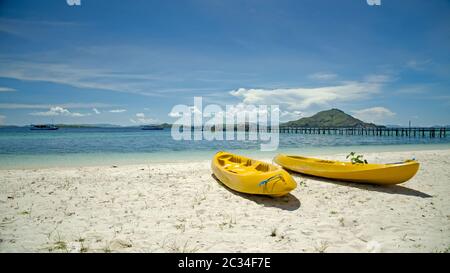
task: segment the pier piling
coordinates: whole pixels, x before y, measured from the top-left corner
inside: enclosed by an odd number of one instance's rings
[[[437,138],[435,137],[444,138],[447,136],[447,130],[450,128],[437,128],[431,127],[427,128],[423,127],[411,128],[385,128],[381,127],[377,128],[321,128],[299,127],[285,127],[281,126],[278,131],[281,133],[297,134],[301,134],[338,135],[358,135],[362,136],[395,137],[422,137]]]

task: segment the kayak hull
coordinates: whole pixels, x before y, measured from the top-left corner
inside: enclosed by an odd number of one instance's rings
[[[419,168],[419,163],[414,160],[409,160],[402,162],[390,164],[353,164],[348,162],[344,162],[303,157],[299,156],[292,156],[280,154],[274,158],[274,162],[288,170],[309,175],[331,179],[348,181],[353,182],[366,183],[384,185],[390,185],[404,183],[413,177],[417,172]]]
[[[264,195],[276,197],[285,195],[296,188],[297,185],[295,181],[288,172],[277,166],[264,162],[229,153],[225,152],[218,152],[214,157],[211,164],[212,171],[217,179],[227,187],[235,191],[248,194]]]

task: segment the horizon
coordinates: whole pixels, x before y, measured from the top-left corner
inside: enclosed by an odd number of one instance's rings
[[[80,6],[69,6],[65,0],[55,0],[46,2],[5,0],[0,5],[0,125],[23,126],[42,123],[69,124],[107,124],[123,126],[138,126],[149,124],[173,123],[175,118],[170,117],[172,106],[179,104],[193,105],[193,96],[201,96],[207,104],[225,105],[276,104],[280,106],[281,123],[310,116],[320,111],[336,108],[367,123],[406,126],[410,120],[413,127],[448,126],[450,122],[450,53],[450,16],[450,1],[408,1],[407,7],[404,3],[383,1],[380,6],[369,6],[365,0],[351,1],[244,1],[240,3],[196,0],[171,3],[152,1],[134,1],[130,3],[114,0],[95,1],[83,0]]]
[[[88,123],[84,124],[80,123],[41,123],[44,124],[50,124],[62,126],[83,126],[90,127],[88,126],[97,127],[118,127],[116,128],[125,127],[140,127],[150,125],[154,125],[158,126],[163,125],[172,125],[172,123],[162,122],[164,123],[143,124],[139,124],[123,125],[111,123]],[[425,127],[423,128],[442,127],[450,127],[450,124],[446,125],[440,125],[436,124],[432,126],[410,126],[412,128]],[[291,120],[293,121],[297,121],[303,118],[309,118],[321,112],[324,112],[334,110],[342,111],[343,112],[351,117],[354,117],[348,114],[341,110],[336,108],[325,110],[318,112],[311,116],[301,118],[297,120]],[[403,126],[395,124],[375,124],[377,126],[392,127],[396,127],[405,128],[409,126]],[[6,124],[4,125],[0,125],[0,127],[27,127],[36,124],[20,125],[16,125]],[[280,126],[286,123],[291,122],[289,121],[281,123],[280,122]],[[368,123],[363,120],[359,120],[368,124],[372,124],[374,123]],[[242,124],[252,124],[247,121]],[[230,123],[230,125],[240,125],[238,124]],[[222,125],[228,125],[225,121]],[[193,124],[191,127],[195,127]],[[205,124],[203,121],[203,125]]]

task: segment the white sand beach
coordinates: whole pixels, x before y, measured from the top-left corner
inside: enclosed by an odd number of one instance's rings
[[[396,162],[413,156],[422,164],[418,173],[412,180],[400,185],[385,187],[329,181],[292,174],[299,186],[290,195],[279,198],[253,196],[233,192],[220,184],[211,176],[210,161],[113,166],[12,170],[0,170],[0,252],[225,252],[448,252],[450,247],[450,150],[373,153],[364,155],[371,162]],[[344,154],[326,157],[332,159],[345,159]]]

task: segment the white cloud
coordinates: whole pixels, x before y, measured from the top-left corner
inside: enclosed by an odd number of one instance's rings
[[[201,54],[197,56],[186,55],[166,47],[132,46],[128,45],[122,46],[103,46],[75,47],[69,52],[63,49],[57,49],[44,53],[29,53],[25,55],[0,55],[0,77],[26,81],[49,82],[79,88],[111,91],[155,97],[167,97],[184,92],[188,98],[191,93],[200,91],[207,93],[218,91],[224,91],[214,81],[226,82],[230,81],[244,83],[251,81],[248,73],[231,72],[215,73],[210,73],[206,70],[201,70],[196,67],[181,74],[164,68],[167,61],[183,64],[192,60],[198,62],[200,58],[209,63],[211,59]],[[183,88],[173,86],[175,82],[183,83]],[[202,87],[193,87],[192,82],[201,83]],[[203,77],[210,81],[206,87]],[[1,30],[1,17],[0,19],[0,32]]]
[[[267,115],[269,109],[259,108],[253,105],[247,105],[243,103],[238,103],[240,104],[230,106],[223,111],[218,113],[219,115],[228,119],[236,117],[240,114],[241,115],[246,115],[249,117],[257,117],[258,115],[262,116],[263,115]],[[278,107],[276,110],[279,111]]]
[[[6,116],[2,115],[0,115],[0,125],[3,125],[5,122]]]
[[[0,18],[0,32],[2,32],[17,36],[22,38],[26,38],[35,37],[39,33],[48,33],[49,28],[62,28],[66,29],[70,27],[80,26],[80,24],[78,23],[66,21],[53,21],[33,20],[11,19],[4,18]]]
[[[95,114],[100,114],[101,113],[98,109],[94,108],[92,109]]]
[[[91,114],[87,113],[85,114],[74,112],[72,112],[67,109],[60,106],[54,106],[49,109],[49,111],[42,112],[38,112],[30,113],[30,115],[39,116],[61,116],[80,117],[88,116]]]
[[[0,87],[0,92],[14,92],[17,90],[12,88],[7,87]]]
[[[42,116],[52,116],[65,115],[69,115],[70,113],[70,111],[64,108],[57,106],[55,107],[51,107],[49,111],[43,112],[39,112],[31,113],[31,115]]]
[[[114,110],[109,110],[110,113],[122,113],[128,111],[125,109],[112,109]]]
[[[279,105],[290,110],[305,110],[314,105],[321,106],[328,106],[332,103],[359,100],[370,98],[373,95],[380,92],[381,83],[377,82],[345,82],[340,85],[314,88],[298,88],[276,89],[250,89],[240,88],[230,92],[231,95],[242,99],[242,102],[246,104],[256,104]]]
[[[394,80],[392,77],[392,76],[385,74],[370,74],[365,77],[365,81],[369,83],[375,83],[382,84],[390,82]]]
[[[178,112],[173,112],[173,111],[169,113],[168,116],[172,118],[178,118],[182,117],[182,114]]]
[[[406,64],[406,67],[409,68],[413,70],[418,70],[416,71],[424,70],[427,65],[431,64],[432,60],[431,59],[423,60],[418,61],[420,60],[411,59],[413,60],[409,60]]]
[[[170,112],[169,116],[173,118],[181,118],[185,114],[192,117],[196,114],[203,115],[203,123],[213,117],[224,120],[222,122],[228,122],[232,121],[239,116],[240,118],[244,117],[247,119],[246,121],[253,123],[261,122],[261,117],[265,115],[270,121],[272,113],[276,112],[282,122],[295,119],[298,119],[304,116],[303,112],[294,110],[295,111],[284,111],[277,107],[273,108],[267,107],[260,107],[256,105],[251,105],[243,103],[239,103],[234,105],[227,105],[226,107],[222,107],[218,105],[214,105],[218,107],[214,110],[205,108],[203,113],[194,106],[190,106],[186,108],[187,112]],[[258,120],[249,120],[248,119],[256,118]]]
[[[70,113],[69,116],[75,117],[79,117],[90,116],[90,115],[89,113],[85,114],[74,112],[76,113]]]
[[[157,120],[146,116],[144,113],[136,113],[136,117],[135,119],[131,119],[129,120],[133,123],[140,124],[147,124],[156,123],[157,121]]]
[[[285,121],[297,120],[305,116],[305,114],[301,111],[286,111],[280,110],[279,117],[280,117],[280,121],[284,122]]]
[[[1,60],[3,62],[0,68],[0,77],[16,79],[18,80],[48,82],[67,85],[79,88],[86,88],[104,90],[119,92],[132,93],[144,95],[151,95],[151,93],[147,93],[143,91],[144,85],[141,83],[153,78],[149,75],[134,75],[114,73],[112,71],[96,68],[81,67],[68,64],[36,62]]]
[[[197,114],[201,114],[202,113],[200,109],[199,109],[195,106],[189,106],[188,109],[191,115]],[[168,115],[170,117],[175,118],[179,118],[183,116],[183,113],[181,112],[175,112],[171,111]]]
[[[228,112],[221,114],[224,116],[230,117],[234,117],[240,114],[245,113],[246,115],[255,117],[257,116],[262,117],[260,116],[265,116],[270,120],[271,111],[277,112],[279,117],[280,121],[284,121],[295,120],[301,118],[304,114],[300,111],[295,110],[293,111],[285,111],[280,109],[280,107],[270,108],[262,108],[255,105],[247,105],[243,103],[238,104],[233,106],[225,110]]]
[[[389,118],[395,116],[396,114],[390,110],[384,107],[374,107],[370,108],[352,111],[355,117],[366,122],[379,123],[385,121]]]
[[[78,88],[85,88],[135,94],[147,96],[154,96],[158,97],[165,96],[166,90],[161,90],[158,93],[158,88],[155,88],[155,83],[173,82],[179,79],[168,76],[162,76],[157,74],[131,73],[123,73],[122,70],[117,70],[106,68],[93,67],[86,65],[79,65],[72,62],[63,63],[44,61],[35,61],[15,60],[5,59],[0,56],[0,63],[3,63],[0,67],[0,77],[9,78],[24,81],[28,81],[47,82],[66,85]],[[196,89],[185,89],[189,91]]]
[[[319,80],[329,80],[336,79],[338,75],[333,73],[319,72],[317,73],[315,73],[308,76],[310,79]]]
[[[180,74],[165,67],[168,62],[182,65],[191,61],[211,62],[211,59],[203,54],[187,55],[180,51],[154,45],[138,46],[133,45],[103,46],[74,47],[69,51],[62,49],[57,49],[44,53],[29,53],[25,55],[0,55],[0,77],[26,81],[48,82],[86,89],[104,90],[155,97],[171,97],[175,92],[178,97],[182,91],[187,98],[193,93],[209,93],[223,91],[216,82],[239,82],[245,84],[252,81],[251,75],[247,73],[205,70],[202,64]],[[210,82],[205,87],[205,78]],[[2,26],[0,17],[0,32]],[[256,73],[252,76],[256,78]],[[179,85],[184,87],[174,87]],[[200,83],[203,87],[199,88]]]

